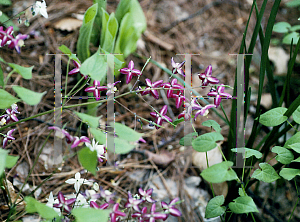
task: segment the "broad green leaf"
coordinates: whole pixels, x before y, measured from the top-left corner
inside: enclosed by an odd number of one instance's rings
[[[294,25],[296,26],[292,26],[290,29],[290,31],[296,31],[300,30],[300,25]]]
[[[111,63],[109,59],[107,62],[107,58],[109,57],[105,56],[105,60],[111,68],[114,67],[114,71],[115,75],[120,71],[118,70],[122,68],[122,64],[125,62],[120,61],[117,57],[113,55],[114,57],[114,63]],[[103,49],[101,49],[101,51],[103,54],[112,55],[112,54],[108,52]]]
[[[77,49],[78,55],[80,61],[83,62],[89,57],[90,57],[89,42],[90,44],[91,35],[93,27],[93,25],[97,12],[98,8],[98,4],[97,3],[88,8],[84,15],[83,23],[80,29],[77,45]]]
[[[300,38],[299,33],[295,32],[291,32],[291,33],[285,36],[282,41],[285,45],[286,44],[290,45],[292,41],[293,38],[293,44],[296,45],[299,39]]]
[[[296,7],[300,6],[300,0],[291,0],[293,1],[288,1],[286,4],[287,7]]]
[[[300,157],[298,157],[298,158],[292,161],[293,162],[300,162]]]
[[[294,112],[292,115],[293,118],[296,123],[300,124],[300,106],[298,106],[298,107]]]
[[[0,66],[0,87],[1,85],[4,89],[4,78],[3,71],[1,65]]]
[[[123,139],[127,141],[137,142],[143,135],[143,133],[139,133],[135,131],[129,127],[120,123],[115,123],[114,125],[114,129],[119,138]],[[109,124],[112,126],[112,123]]]
[[[106,10],[107,0],[93,0],[93,3],[96,4],[97,2],[98,6],[97,13],[95,18],[93,27],[91,35],[91,41],[89,42],[93,43],[94,46],[99,46],[99,42],[101,34],[100,32],[102,28],[102,11],[103,9]]]
[[[224,196],[222,195],[220,196],[216,196],[209,201],[206,207],[205,214],[205,218],[212,218],[220,216],[224,214],[226,209],[226,207],[224,206],[221,207],[222,204],[224,204]]]
[[[246,159],[252,156],[254,156],[258,159],[260,159],[262,157],[262,153],[256,150],[243,147],[244,148],[234,148],[230,150],[233,152],[240,153],[244,154],[243,155],[244,160],[246,157]]]
[[[113,153],[120,154],[125,154],[129,152],[133,149],[134,149],[136,145],[135,144],[134,142],[130,142],[126,140],[119,138],[115,138],[113,139],[114,143],[114,147],[108,145],[107,150],[108,150]],[[112,137],[112,136],[108,136],[108,140],[113,138]]]
[[[248,213],[253,212],[259,212],[252,198],[248,196],[242,196],[235,199],[234,198],[234,202],[229,203],[229,207],[232,212],[238,214]]]
[[[93,174],[95,175],[96,173],[96,169],[98,161],[97,155],[97,151],[92,151],[87,147],[83,148],[78,152],[78,157],[79,161],[84,168],[89,171]]]
[[[69,59],[76,60],[79,64],[80,62],[79,60],[76,56],[76,54],[73,54],[70,49],[66,46],[65,45],[61,45],[59,48],[59,50],[63,52],[64,54],[68,55]]]
[[[111,212],[111,210],[105,210],[89,208],[74,208],[71,213],[75,216],[76,220],[76,222],[87,222],[85,221],[94,222],[99,222],[99,221],[103,222],[107,222],[109,217],[109,215]]]
[[[8,155],[6,159],[5,167],[8,168],[12,168],[17,162],[19,158],[19,156],[14,156]]]
[[[107,51],[112,53],[114,48],[116,36],[118,29],[118,22],[113,12],[109,17],[106,27],[103,27],[103,30],[106,29],[104,36],[103,33],[104,39],[101,45],[102,48]]]
[[[11,0],[0,0],[0,5],[4,5],[8,6],[12,4]]]
[[[36,200],[32,197],[28,196],[25,197],[26,207],[26,211],[29,213],[33,213],[37,212],[42,218],[48,219],[52,219],[59,216],[55,210]]]
[[[8,154],[8,150],[5,150],[0,148],[0,177],[4,171],[4,170],[6,166],[6,161]]]
[[[192,146],[192,142],[195,138],[196,136],[197,138],[198,134],[197,132],[193,132],[193,133],[188,134],[182,138],[180,139],[179,144],[183,146]]]
[[[237,175],[234,170],[230,168],[233,164],[233,162],[229,161],[225,161],[218,164],[213,165],[206,169],[200,174],[203,178],[209,182],[214,183],[222,183],[222,182],[234,180],[238,178]]]
[[[288,180],[294,179],[293,178],[298,175],[300,176],[300,169],[284,168],[280,171],[279,175],[285,179]]]
[[[223,136],[219,133],[215,132],[212,132],[208,133],[201,135],[192,141],[192,145],[195,150],[199,152],[205,152],[213,149],[218,146],[217,145],[216,141],[223,140],[224,140]]]
[[[101,117],[102,116],[96,117],[86,114],[74,111],[74,112],[82,121],[83,122],[87,124],[91,127],[93,128],[97,128],[99,125],[99,121]]]
[[[100,54],[100,47],[97,52],[93,55],[87,59],[82,64],[80,68],[80,72],[84,75],[89,75],[93,80],[97,80],[100,81],[105,77],[107,70],[105,59],[106,56],[102,54]]]
[[[14,71],[18,73],[25,79],[31,79],[32,77],[32,70],[34,66],[28,67],[19,66],[19,65],[12,63],[8,63],[9,66],[13,68]]]
[[[278,146],[276,146],[272,148],[272,152],[279,154],[275,157],[277,161],[278,161],[283,164],[287,164],[291,163],[294,158],[294,156],[292,152],[285,148]]]
[[[239,192],[238,190],[240,196],[248,196],[246,195],[248,194],[245,195],[245,194],[242,188],[239,188]]]
[[[213,127],[214,130],[219,133],[221,132],[221,128],[219,124],[214,120],[208,120],[202,123],[203,126],[212,127]]]
[[[20,100],[16,98],[9,93],[2,89],[0,89],[0,109],[3,109],[8,108],[13,104],[19,101],[20,101]]]
[[[93,128],[91,128],[89,129],[91,133],[99,144],[106,144],[106,133],[105,133],[99,129]]]
[[[260,116],[259,121],[262,125],[269,126],[275,126],[279,125],[287,120],[287,116],[282,115],[287,111],[287,108],[282,107],[278,107],[273,109],[272,109],[268,111]],[[255,118],[258,119],[258,118],[259,117]]]
[[[40,102],[42,98],[46,93],[46,91],[42,93],[38,93],[22,87],[20,86],[12,86],[13,89],[24,102],[29,105],[36,105]]]
[[[280,178],[272,166],[267,163],[260,163],[259,165],[261,169],[259,169],[255,170],[253,174],[252,173],[252,178],[255,178],[259,180],[264,182],[269,183],[273,182]]]
[[[10,26],[14,26],[13,27],[15,34],[18,30],[19,32],[19,27],[15,25],[13,21],[4,13],[2,13],[2,15],[0,17],[0,24],[3,24],[4,22],[4,25],[6,28]]]
[[[285,148],[290,148],[291,146],[291,145],[296,144],[295,146],[292,146],[293,148],[291,149],[298,149],[294,147],[298,147],[297,146],[296,142],[297,143],[299,143],[300,139],[300,132],[297,132],[297,133],[287,140],[284,145]],[[294,150],[297,152],[299,151]]]
[[[285,22],[279,22],[275,24],[274,23],[273,30],[274,32],[281,33],[286,33],[291,29],[291,25],[289,23]]]

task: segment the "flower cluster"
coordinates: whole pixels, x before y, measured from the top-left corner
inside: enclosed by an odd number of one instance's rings
[[[0,26],[0,47],[6,46],[7,44],[10,49],[16,49],[16,50],[19,54],[21,50],[21,48],[24,44],[24,40],[28,38],[29,37],[28,35],[18,34],[15,38],[13,35],[13,26],[9,26],[4,32],[4,30],[3,26]]]
[[[18,117],[17,119],[16,114],[19,114],[18,108],[17,104],[13,104],[12,106],[11,104],[11,109],[9,108],[5,110],[6,113],[0,116],[0,126],[4,125],[10,122],[10,121],[15,122],[19,121],[18,120]],[[3,149],[7,146],[8,142],[8,141],[15,140],[15,139],[12,135],[15,129],[12,129],[8,131],[6,135],[1,134],[4,136],[3,143]]]

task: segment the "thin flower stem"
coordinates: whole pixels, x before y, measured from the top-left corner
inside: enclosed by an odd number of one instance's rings
[[[65,104],[66,97],[67,93],[67,84],[68,80],[69,66],[71,58],[69,57],[67,64],[66,77],[66,78],[65,82],[66,80],[65,85],[65,96],[63,104]],[[72,89],[75,88],[74,86]]]
[[[245,168],[246,158],[244,158],[243,168],[242,175],[242,179],[241,180],[243,181],[245,170]]]
[[[138,77],[138,78],[134,84],[131,90],[130,90],[131,92],[133,88],[134,90],[134,88],[137,83],[138,81],[139,83],[139,78],[140,78],[146,66],[149,62],[151,58],[151,55],[144,65],[141,71],[141,73]]]

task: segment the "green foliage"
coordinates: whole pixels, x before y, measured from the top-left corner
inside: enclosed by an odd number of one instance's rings
[[[287,108],[282,107],[278,107],[273,109],[272,109],[263,114],[259,117],[259,121],[262,125],[269,126],[276,126],[281,124],[287,120],[289,118],[286,116],[284,116],[284,114],[287,110]],[[256,121],[258,118],[257,116]]]
[[[19,65],[12,63],[8,63],[9,66],[13,68],[13,71],[18,73],[25,79],[31,79],[32,77],[32,70],[34,66],[28,67],[19,66]]]
[[[108,218],[111,211],[109,210],[105,210],[89,208],[74,208],[71,213],[75,216],[77,222],[86,222],[88,217],[88,221],[91,222],[100,222],[98,221],[107,222],[108,220]]]
[[[20,101],[20,100],[16,98],[9,93],[2,89],[0,89],[0,109],[3,109],[8,108],[13,104],[19,101]]]
[[[0,87],[1,85],[4,89],[4,78],[3,71],[1,65],[0,66]]]
[[[254,212],[259,212],[252,198],[248,196],[241,196],[235,199],[234,198],[234,202],[229,203],[229,207],[232,212],[238,214]]]
[[[102,19],[103,13],[102,15],[102,10],[106,10],[107,0],[93,0],[93,3],[96,4],[96,3],[98,4],[98,8],[94,23],[91,35],[91,44],[92,42],[94,46],[98,46],[99,44],[99,37],[101,34],[102,23]]]
[[[87,114],[81,113],[74,111],[74,115],[75,113],[82,121],[83,122],[87,124],[91,127],[93,128],[97,128],[99,125],[99,121],[101,117],[99,116],[100,117],[95,117]]]
[[[215,132],[210,132],[212,133],[208,133],[201,135],[194,140],[192,141],[192,145],[195,150],[199,152],[205,152],[213,149],[218,146],[217,145],[216,141],[223,140],[224,140],[223,136],[219,133]]]
[[[267,163],[260,163],[259,165],[261,169],[259,169],[255,170],[253,174],[252,173],[252,178],[255,178],[259,180],[264,182],[269,183],[273,182],[280,178],[272,166]]]
[[[78,158],[80,163],[85,169],[89,171],[93,174],[95,175],[96,173],[96,169],[98,161],[97,155],[97,151],[92,151],[87,147],[83,148],[78,152]]]
[[[295,152],[300,153],[300,143],[295,143],[287,146],[290,146],[288,147],[294,150]]]
[[[252,156],[254,156],[258,159],[260,159],[262,157],[262,153],[256,150],[243,147],[244,148],[235,148],[231,149],[232,152],[241,153],[243,154],[243,158],[246,159]]]
[[[195,138],[196,136],[197,138],[198,134],[197,132],[193,132],[193,133],[188,134],[182,138],[180,139],[179,144],[183,146],[192,146],[192,142]]]
[[[79,38],[78,37],[77,48],[78,56],[80,61],[83,62],[90,56],[89,43],[90,43],[93,26],[94,21],[97,13],[98,8],[98,4],[94,4],[94,5],[87,9],[87,10],[84,15],[83,23],[80,29]]]
[[[273,31],[276,32],[280,33],[284,33],[288,32],[291,28],[291,25],[289,23],[285,22],[279,22],[275,24],[273,28]]]
[[[0,0],[0,4],[3,5],[4,5],[8,6],[12,4],[11,0]]]
[[[102,24],[101,43],[101,48],[110,53],[112,53],[114,48],[115,42],[116,37],[118,29],[118,22],[116,18],[115,19],[115,14],[113,13],[110,15],[102,9],[103,10],[102,14],[103,14],[102,20]]]
[[[76,55],[77,54],[72,54],[71,50],[66,46],[65,45],[61,45],[59,48],[59,50],[63,52],[64,54],[68,55],[69,59],[71,59],[76,60],[79,64],[79,60]]]
[[[298,175],[300,176],[300,169],[284,168],[280,171],[279,175],[285,179],[288,180],[294,179],[293,178]]]
[[[14,167],[17,162],[19,158],[19,156],[15,156],[7,155],[6,158],[5,166],[6,168],[10,168]]]
[[[19,27],[14,24],[12,20],[10,20],[10,19],[6,14],[2,13],[2,15],[0,17],[0,24],[4,24],[4,25],[6,28],[10,26],[13,26],[13,28],[15,32],[19,31]],[[2,0],[5,1],[7,0]]]
[[[204,121],[202,124],[203,126],[212,127],[215,131],[219,133],[221,132],[221,128],[219,124],[214,120],[206,120],[208,121]]]
[[[6,161],[8,153],[8,150],[5,150],[0,148],[0,176],[2,175],[6,166]]]
[[[206,207],[205,214],[205,218],[212,218],[220,216],[224,214],[226,209],[224,206],[221,207],[222,204],[224,204],[225,200],[223,195],[219,196],[216,196],[209,201]]]
[[[46,93],[46,91],[42,93],[38,93],[22,87],[20,86],[12,86],[13,89],[24,102],[29,105],[36,105],[40,102],[42,98]]]
[[[293,39],[293,44],[296,45],[300,37],[299,33],[295,32],[292,32],[288,34],[283,38],[282,42],[285,44],[290,45]]]
[[[220,163],[213,165],[206,169],[200,174],[203,178],[209,182],[214,183],[222,183],[222,182],[234,180],[238,178],[236,173],[235,172],[232,168],[230,168],[233,164],[233,162],[229,161],[224,161]]]
[[[143,135],[143,133],[139,133],[135,131],[129,127],[120,123],[115,123],[114,125],[114,129],[119,138],[128,141],[135,142],[139,140]],[[114,123],[110,123],[111,127],[113,124]]]
[[[285,148],[278,146],[276,146],[272,148],[272,152],[279,154],[275,157],[277,161],[278,161],[283,164],[287,164],[291,163],[294,158],[294,156],[292,152]]]
[[[99,129],[94,128],[90,128],[89,130],[96,140],[97,142],[98,140],[99,144],[105,144],[106,142],[106,133],[105,133]]]
[[[293,44],[296,45],[300,37],[299,33],[295,31],[297,31],[300,30],[300,25],[291,26],[289,23],[285,22],[279,22],[275,24],[273,28],[273,31],[279,33],[283,33],[284,35],[282,42],[285,44],[286,44],[290,45],[293,39]]]
[[[292,116],[295,122],[299,124],[300,124],[300,106],[298,106],[298,108],[293,112]]]
[[[298,143],[299,143],[300,139],[300,132],[297,132],[297,133],[287,140],[284,145],[285,148],[290,148],[291,146],[291,145]],[[296,146],[292,146],[293,147],[297,146],[295,145]]]
[[[300,0],[291,0],[293,1],[288,1],[286,4],[287,7],[299,7],[300,5]]]
[[[53,219],[59,216],[55,210],[47,206],[46,205],[39,202],[32,197],[28,196],[27,196],[24,198],[26,203],[26,211],[29,213],[35,213],[37,212],[42,218],[49,219]]]

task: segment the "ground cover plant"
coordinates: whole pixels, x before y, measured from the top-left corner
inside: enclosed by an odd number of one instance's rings
[[[297,73],[297,55],[299,51],[300,41],[296,38],[289,39],[287,48],[289,57],[283,83],[276,75],[269,58],[270,43],[274,33],[288,27],[298,27],[276,22],[281,8],[287,7],[279,1],[247,2],[245,22],[241,21],[242,33],[228,63],[233,67],[230,77],[215,73],[217,56],[207,57],[207,64],[195,69],[199,55],[195,49],[187,52],[177,52],[175,46],[148,32],[147,25],[154,24],[143,8],[150,1],[122,0],[115,4],[100,0],[84,3],[85,9],[83,13],[67,20],[56,21],[54,30],[47,21],[63,13],[72,14],[75,10],[73,1],[37,1],[21,7],[12,8],[17,2],[2,1],[0,35],[0,135],[2,140],[0,152],[1,220],[8,221],[168,221],[299,221],[299,190],[300,134],[298,130],[300,122],[300,97],[295,86],[300,82]],[[194,18],[218,7],[239,8],[241,3],[230,1],[213,1],[201,6],[201,11],[178,18],[174,23],[163,23],[160,33],[167,33]],[[40,63],[31,63],[22,53],[34,56],[38,48]],[[158,61],[157,51],[162,47],[166,51],[164,63]],[[144,38],[160,47],[145,48]],[[197,43],[200,49],[206,44],[200,39]],[[70,38],[68,32],[76,32],[76,38]],[[54,33],[59,34],[60,42],[55,41]],[[182,10],[177,2],[174,11]],[[157,16],[168,20],[157,10]],[[268,107],[264,99],[268,92]],[[70,29],[69,24],[80,24]],[[280,201],[287,206],[277,205]],[[68,23],[67,30],[63,24]]]

